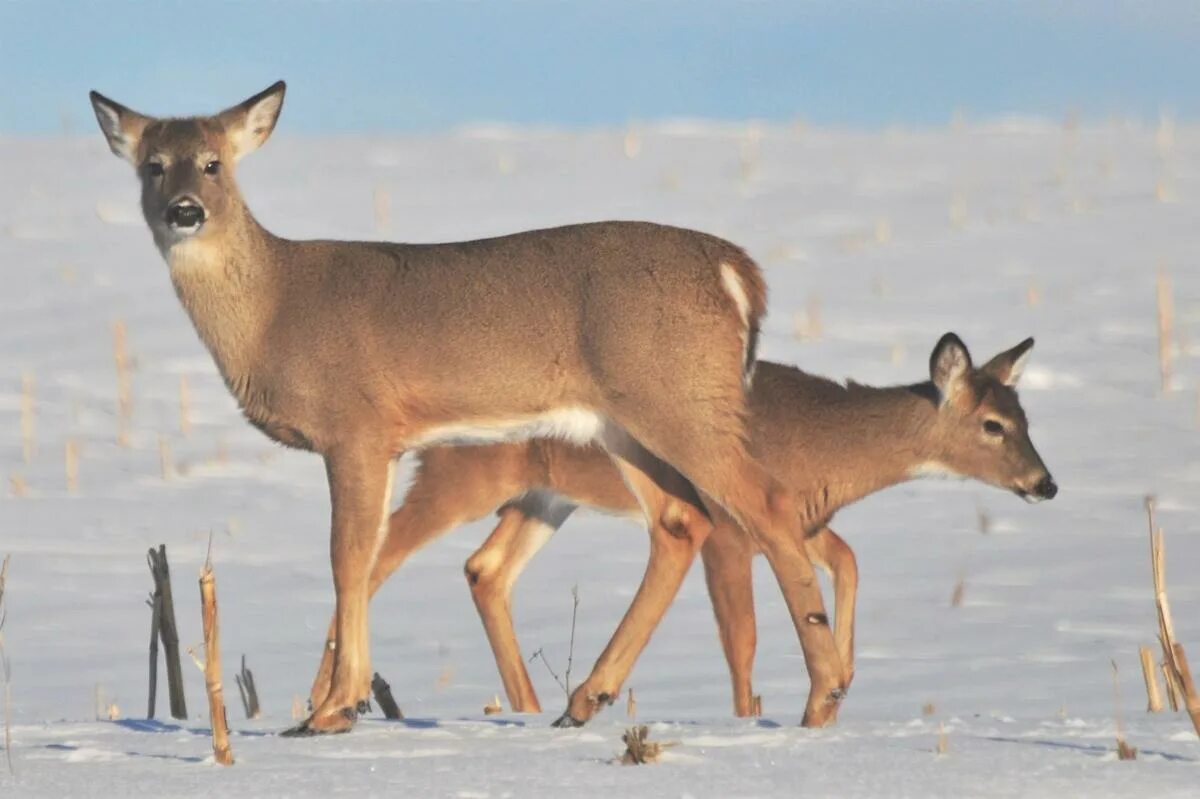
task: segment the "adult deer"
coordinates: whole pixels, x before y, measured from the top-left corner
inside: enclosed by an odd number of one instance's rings
[[[834,577],[834,637],[849,680],[852,676],[857,568],[853,552],[827,525],[837,510],[877,491],[914,478],[939,474],[970,478],[1014,492],[1031,501],[1054,498],[1058,489],[1029,438],[1027,419],[1014,389],[1034,342],[1029,338],[976,368],[960,338],[947,333],[931,353],[929,382],[879,389],[851,383],[843,386],[791,367],[759,361],[750,391],[751,452],[804,502],[800,512],[806,536],[798,542]],[[465,573],[497,662],[510,705],[515,711],[540,712],[540,706],[521,655],[511,616],[511,590],[523,567],[580,504],[617,514],[637,514],[638,505],[603,452],[551,439],[485,446],[433,448],[420,453],[414,480],[401,507],[393,513],[369,582],[372,594],[417,549],[457,526],[500,508],[501,521],[481,548],[467,560]],[[741,717],[752,712],[751,676],[756,640],[750,563],[758,548],[732,521],[718,512],[715,527],[701,549],[706,578],[732,680],[734,712]],[[311,693],[319,699],[327,689],[333,659],[326,654]]]
[[[800,638],[812,684],[805,723],[822,725],[834,716],[846,684],[811,563],[801,547],[796,499],[752,458],[746,447],[746,381],[766,300],[760,269],[739,247],[706,234],[644,223],[612,222],[569,226],[477,241],[437,244],[287,240],[272,234],[255,221],[235,182],[235,162],[267,141],[282,107],[285,85],[281,82],[214,116],[168,119],[149,117],[92,92],[94,111],[111,150],[134,165],[140,178],[142,211],[182,304],[247,419],[277,442],[321,454],[327,469],[332,505],[331,558],[336,598],[336,642],[330,691],[295,733],[347,731],[369,691],[368,579],[386,524],[394,461],[403,451],[437,443],[559,436],[578,443],[599,440],[638,499],[651,532],[651,554],[644,581],[607,649],[571,698],[564,719],[581,723],[614,698],[646,638],[668,606],[709,529],[702,493],[728,511],[768,555]]]

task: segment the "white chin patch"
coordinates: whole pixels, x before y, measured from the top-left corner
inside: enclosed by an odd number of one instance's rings
[[[1037,504],[1044,501],[1044,497],[1028,493],[1022,493],[1018,495],[1028,504]]]
[[[199,232],[203,226],[203,222],[198,224],[186,227],[173,225],[167,225],[172,234],[181,238],[187,238]]]

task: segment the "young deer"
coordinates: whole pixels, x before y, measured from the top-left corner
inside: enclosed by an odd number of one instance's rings
[[[750,393],[751,449],[773,474],[807,502],[800,510],[807,536],[800,540],[812,560],[828,569],[834,580],[835,639],[849,682],[853,673],[853,629],[858,571],[852,550],[826,525],[837,510],[874,492],[917,477],[940,474],[976,479],[1014,492],[1031,501],[1054,498],[1057,488],[1030,440],[1025,416],[1014,389],[1034,342],[1029,338],[976,369],[959,338],[947,333],[932,351],[930,382],[887,388],[837,384],[787,366],[759,361]],[[465,572],[514,711],[541,712],[512,625],[510,592],[523,567],[580,504],[619,514],[637,514],[638,504],[602,451],[547,439],[518,443],[424,450],[404,504],[394,513],[369,582],[372,594],[418,548],[457,526],[500,508],[501,521],[481,548],[467,560]],[[752,713],[751,674],[756,642],[750,562],[758,550],[732,521],[721,514],[701,550],[707,582],[732,680],[735,714],[742,716]],[[313,687],[313,696],[324,695],[333,660],[326,654]]]
[[[752,458],[746,447],[746,382],[766,301],[760,270],[739,247],[706,234],[645,223],[616,222],[576,225],[469,242],[438,244],[287,240],[269,233],[251,215],[234,180],[235,162],[267,141],[283,105],[282,82],[215,116],[169,119],[147,117],[93,92],[90,100],[111,150],[137,168],[143,213],[183,306],[248,420],[277,442],[318,453],[325,461],[332,498],[331,560],[336,597],[335,648],[330,689],[295,733],[347,731],[369,693],[368,580],[384,532],[395,458],[406,450],[442,442],[518,440],[538,435],[600,442],[638,499],[652,536],[650,562],[634,601],[593,671],[571,696],[564,720],[580,723],[615,698],[635,656],[667,608],[710,528],[702,494],[727,510],[764,550],[779,581],[801,643],[812,684],[805,723],[823,725],[835,715],[845,681],[811,563],[801,546],[795,498]]]

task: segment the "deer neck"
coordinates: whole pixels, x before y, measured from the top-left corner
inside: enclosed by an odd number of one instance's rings
[[[937,412],[932,386],[925,384],[880,388],[850,384],[842,400],[823,410],[819,423],[806,430],[806,437],[811,443],[810,452],[828,453],[807,466],[808,478],[814,481],[808,489],[798,493],[806,520],[813,524],[826,521],[839,509],[873,493],[917,477],[936,474],[939,468],[929,443]]]
[[[222,375],[235,394],[253,370],[262,348],[264,335],[276,312],[281,281],[277,271],[277,250],[282,242],[262,227],[239,200],[223,215],[222,228],[174,242],[156,241],[169,267],[171,279],[177,294],[201,339],[212,355]]]

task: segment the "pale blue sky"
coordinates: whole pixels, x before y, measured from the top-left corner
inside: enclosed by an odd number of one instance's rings
[[[228,105],[283,77],[290,83],[286,125],[290,132],[430,131],[478,121],[588,126],[671,117],[791,119],[872,128],[888,124],[942,124],[958,108],[975,118],[1026,112],[1060,119],[1070,109],[1094,118],[1116,114],[1152,119],[1164,108],[1184,118],[1200,117],[1200,0],[1141,2],[871,2],[610,0],[606,2],[311,2],[191,0],[64,2],[53,0],[0,0],[0,133],[37,134],[91,128],[86,92],[93,87],[148,114],[199,113]]]

